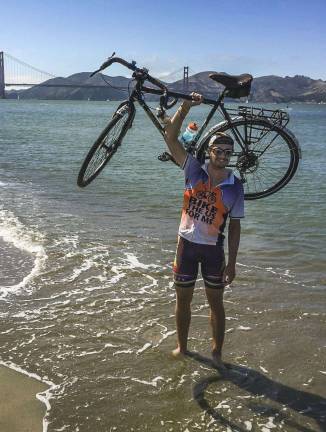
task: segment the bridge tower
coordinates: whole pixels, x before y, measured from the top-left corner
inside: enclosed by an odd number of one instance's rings
[[[4,54],[1,50],[0,55],[0,99],[4,99],[5,97],[5,86],[4,67]]]
[[[188,86],[189,82],[188,77],[189,79],[189,66],[184,66],[183,79],[183,87],[184,91],[188,91]]]

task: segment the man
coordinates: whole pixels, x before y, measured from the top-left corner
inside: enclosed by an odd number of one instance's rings
[[[231,137],[219,132],[210,139],[208,147],[209,162],[202,165],[184,149],[178,138],[182,123],[192,106],[200,104],[203,98],[200,94],[192,93],[192,101],[184,101],[172,118],[165,121],[165,140],[173,157],[184,171],[185,175],[185,185],[184,200],[176,254],[173,270],[176,293],[176,311],[177,347],[173,352],[174,356],[187,353],[187,343],[191,314],[191,303],[200,262],[206,294],[210,309],[210,319],[212,330],[212,356],[216,367],[223,367],[222,358],[222,351],[225,329],[225,315],[223,303],[223,296],[224,286],[232,282],[236,274],[235,267],[240,238],[240,220],[244,215],[244,196],[242,183],[233,175],[232,171],[226,168],[233,151],[233,141]],[[228,262],[225,267],[223,243],[223,232],[228,215],[230,219],[228,230]]]

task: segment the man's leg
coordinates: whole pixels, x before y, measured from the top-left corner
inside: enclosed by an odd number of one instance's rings
[[[209,288],[206,285],[206,294],[207,298],[210,308],[210,321],[212,329],[212,355],[216,366],[223,366],[222,359],[222,349],[224,340],[225,328],[225,314],[223,302],[223,289]]]
[[[189,329],[191,318],[191,303],[193,295],[194,290],[194,286],[188,287],[181,287],[175,286],[176,290],[176,311],[175,309],[176,317],[177,339],[177,348],[171,353],[175,356],[178,356],[180,354],[185,354],[187,351],[187,345]]]
[[[191,303],[198,271],[198,261],[196,258],[196,245],[180,237],[179,236],[175,259],[173,267],[174,279],[174,284],[176,292],[176,310],[177,348],[172,353],[176,356],[180,354],[185,354],[187,350],[187,342],[189,329],[191,318]]]

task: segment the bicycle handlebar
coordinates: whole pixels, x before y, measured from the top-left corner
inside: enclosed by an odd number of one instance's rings
[[[130,63],[121,58],[112,56],[108,58],[108,60],[103,63],[100,67],[100,68],[95,71],[91,73],[90,77],[94,76],[97,73],[105,69],[115,62],[119,63],[131,70],[135,71],[138,69],[135,65],[137,64],[134,62]],[[114,52],[113,55],[115,54]]]
[[[136,63],[137,62],[133,61],[130,63],[123,59],[118,57],[113,57],[115,53],[112,53],[114,54],[110,57],[109,57],[107,61],[102,64],[99,69],[91,73],[90,77],[94,76],[97,73],[105,69],[114,63],[119,63],[124,66],[133,71],[134,72],[138,72],[144,74],[146,74],[146,79],[150,82],[163,90],[167,90],[165,86],[159,81],[148,74],[148,70],[145,68],[140,68],[136,67]]]
[[[143,86],[141,89],[147,93],[162,95],[164,96],[163,106],[168,109],[176,103],[176,100],[168,104],[168,98],[173,97],[177,99],[180,98],[188,100],[192,100],[192,96],[180,93],[171,92],[163,83],[149,75],[148,69],[144,68],[138,68],[135,61],[129,62],[123,59],[118,57],[114,57],[115,51],[110,58],[101,65],[99,69],[91,73],[90,77],[94,76],[97,73],[105,69],[114,63],[118,63],[126,67],[131,70],[135,73],[144,76],[147,81],[160,88],[160,90],[152,89]],[[204,98],[203,103],[206,104],[215,104],[216,101]]]
[[[174,105],[178,101],[175,100],[168,104],[168,89],[163,83],[149,75],[148,69],[144,68],[140,68],[136,67],[136,63],[134,60],[130,63],[123,59],[118,57],[114,57],[115,53],[113,53],[111,57],[110,57],[101,65],[99,69],[91,73],[90,77],[94,76],[97,73],[105,69],[114,63],[118,63],[124,66],[133,71],[133,77],[137,78],[143,82],[148,81],[161,90],[162,98],[161,96],[160,104],[164,109],[168,109]]]

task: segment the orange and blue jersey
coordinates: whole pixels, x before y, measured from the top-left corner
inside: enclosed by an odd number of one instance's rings
[[[218,185],[212,188],[207,168],[207,164],[201,165],[199,161],[189,154],[188,154],[183,166],[185,177],[185,188],[183,206],[181,220],[179,228],[179,235],[189,241],[195,243],[213,245],[218,243],[220,239],[224,237],[223,233],[228,216],[232,219],[244,218],[244,193],[243,186],[240,180],[230,171],[228,178]]]

